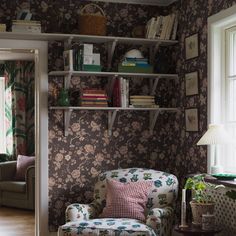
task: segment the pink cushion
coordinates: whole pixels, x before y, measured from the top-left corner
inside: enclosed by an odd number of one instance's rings
[[[106,205],[100,217],[107,218],[128,218],[137,219],[145,222],[145,215],[144,213],[146,204],[151,187],[153,183],[150,181],[144,181],[124,183],[110,179],[111,180],[107,180],[107,188]]]
[[[30,166],[35,164],[35,158],[34,156],[30,156],[18,155],[17,160],[16,172],[15,179],[20,181],[24,181],[25,180],[25,176],[27,168]]]

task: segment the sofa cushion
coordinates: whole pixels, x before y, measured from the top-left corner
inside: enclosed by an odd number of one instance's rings
[[[1,182],[0,183],[0,190],[3,191],[15,192],[24,193],[26,190],[26,182],[24,181],[3,181]]]
[[[145,208],[148,197],[147,197],[152,186],[152,181],[144,181],[124,183],[111,179],[107,179],[107,190],[106,205],[101,215],[102,218],[108,218],[112,217],[121,218],[128,218],[140,220],[145,222]]]
[[[69,222],[59,228],[60,235],[69,235],[66,233],[70,232],[70,235],[124,235],[129,235],[136,236],[140,235],[145,236],[152,236],[156,235],[154,231],[151,228],[137,220],[133,219],[117,218],[104,218],[102,219],[96,219],[85,221],[73,222]]]
[[[15,180],[24,181],[25,181],[25,175],[28,167],[35,164],[35,158],[34,156],[30,156],[18,155],[17,159],[17,163],[16,170]]]

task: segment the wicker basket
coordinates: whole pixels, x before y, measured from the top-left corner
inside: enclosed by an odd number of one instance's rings
[[[106,27],[107,19],[106,19],[104,11],[97,5],[92,3],[84,6],[80,12],[79,17],[79,32],[80,34],[89,35],[106,35]],[[101,13],[103,15],[94,14],[90,14],[84,13],[85,11],[89,6],[93,6],[98,9]]]

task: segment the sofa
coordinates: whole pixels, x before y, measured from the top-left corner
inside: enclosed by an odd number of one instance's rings
[[[127,169],[121,169],[104,172],[99,177],[94,190],[94,201],[90,204],[73,203],[68,206],[65,213],[66,217],[66,223],[58,228],[58,236],[99,235],[122,235],[145,236],[170,236],[172,230],[174,215],[174,207],[178,192],[178,180],[174,175],[160,171],[150,169],[134,168]],[[126,183],[146,181],[152,182],[150,191],[147,197],[145,215],[145,221],[141,221],[136,219],[124,218],[101,218],[100,214],[106,205],[107,179],[110,179]]]
[[[15,180],[16,167],[17,161],[8,161],[10,162],[6,162],[0,163],[0,206],[4,206],[20,208],[33,210],[35,207],[35,166],[29,166],[26,171],[25,176],[25,181],[19,181]]]

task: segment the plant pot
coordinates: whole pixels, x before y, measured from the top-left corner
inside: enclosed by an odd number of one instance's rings
[[[199,203],[191,201],[190,203],[192,212],[193,219],[192,224],[196,225],[197,226],[201,226],[202,222],[202,215],[205,214],[209,213],[210,214],[214,214],[214,209],[215,203]]]

